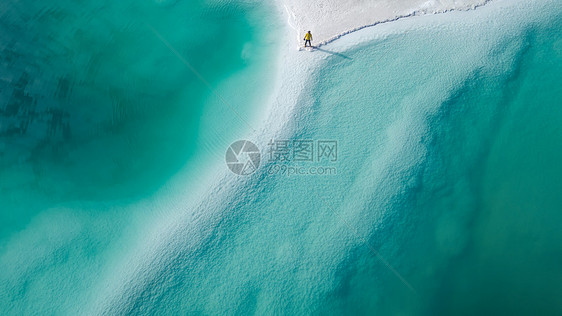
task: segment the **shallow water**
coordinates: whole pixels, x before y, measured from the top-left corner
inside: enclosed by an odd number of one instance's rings
[[[0,84],[0,251],[1,273],[0,308],[3,314],[40,313],[69,313],[83,307],[92,296],[85,290],[94,287],[107,267],[118,262],[130,246],[129,241],[137,239],[147,230],[136,227],[155,216],[162,217],[172,209],[169,202],[155,205],[152,199],[180,170],[184,170],[183,189],[188,196],[192,193],[187,183],[200,181],[216,155],[222,158],[225,145],[248,129],[245,121],[252,121],[261,98],[271,88],[265,79],[274,75],[277,45],[273,40],[279,20],[274,6],[257,2],[205,1],[56,1],[14,1],[4,4],[1,9]],[[235,107],[236,115],[227,107]]]
[[[257,14],[273,14],[250,4],[232,4],[223,2],[179,1],[121,1],[117,3],[104,1],[57,1],[46,3],[18,0],[2,7],[2,102],[0,139],[2,178],[0,184],[0,197],[3,203],[0,221],[0,238],[23,228],[36,213],[58,203],[79,200],[135,200],[156,190],[198,152],[204,152],[199,142],[203,138],[217,138],[247,128],[234,117],[208,119],[202,128],[202,117],[218,108],[229,113],[208,88],[157,36],[162,36],[216,90],[220,82],[246,69],[247,81],[237,80],[236,85],[251,84],[257,77],[256,73],[264,70],[256,69],[271,50],[272,43],[267,41],[258,49],[258,39],[270,31],[255,19]],[[246,116],[253,102],[249,95],[241,105],[231,91],[221,91],[222,97],[228,99]],[[221,126],[222,131],[214,131],[209,125]],[[226,121],[226,127],[216,123]]]
[[[123,216],[113,200],[76,201],[67,208],[57,208],[36,216],[27,230],[6,241],[0,260],[4,267],[2,309],[15,314],[25,311],[80,313],[231,314],[342,314],[349,313],[438,315],[488,313],[529,314],[559,314],[561,235],[560,228],[560,150],[562,113],[558,106],[562,93],[561,6],[547,1],[550,5],[512,8],[504,12],[492,11],[475,17],[474,12],[455,13],[442,18],[415,18],[420,25],[367,41],[358,47],[332,55],[315,72],[299,102],[297,111],[283,132],[288,139],[338,140],[338,160],[320,165],[337,168],[337,175],[293,176],[267,174],[274,162],[267,162],[251,177],[228,176],[238,187],[224,188],[222,183],[197,207],[182,209],[171,217],[172,224],[140,219],[157,209],[177,207],[175,200],[140,201],[128,209],[137,216]],[[202,111],[218,119],[219,130],[197,139],[218,139],[209,150],[226,148],[232,135],[220,134],[231,115],[217,107],[208,110],[202,105]],[[377,29],[367,29],[341,39],[352,42],[377,33]],[[213,125],[208,115],[202,115],[200,132]],[[157,177],[137,182],[150,185],[165,180],[165,173]],[[217,103],[212,96],[201,95],[199,99]],[[162,146],[157,137],[151,146]]]
[[[531,23],[507,23],[495,26],[483,21],[481,30],[460,28],[453,32],[439,32],[432,38],[416,32],[367,47],[350,56],[374,73],[393,74],[387,79],[378,79],[378,74],[369,74],[361,79],[368,82],[350,90],[347,102],[336,103],[349,113],[360,103],[361,112],[338,121],[322,116],[323,109],[316,110],[321,122],[329,122],[330,131],[347,129],[345,122],[355,122],[349,128],[353,130],[366,125],[382,127],[382,136],[374,134],[371,139],[343,139],[343,145],[371,152],[370,160],[364,162],[370,169],[363,172],[357,186],[371,193],[362,204],[356,205],[356,199],[348,201],[357,213],[371,211],[385,213],[382,225],[366,235],[382,254],[414,289],[414,293],[368,249],[358,249],[351,259],[345,259],[326,311],[334,310],[389,314],[468,315],[493,313],[519,315],[535,314],[556,315],[562,311],[557,299],[562,292],[560,266],[562,233],[559,226],[562,202],[559,179],[562,174],[560,166],[562,136],[560,102],[562,91],[560,17],[561,9],[559,5],[552,15]],[[385,155],[385,138],[398,146],[397,155]],[[338,74],[328,73],[326,77],[340,78],[354,72],[351,64]],[[376,176],[389,165],[392,173],[379,180]],[[379,206],[389,192],[396,192],[391,201]],[[455,52],[454,56],[444,57],[440,52]],[[338,135],[356,135],[351,130]],[[431,44],[415,46],[418,41]],[[392,86],[393,95],[385,95]],[[395,160],[386,163],[385,156]],[[366,135],[361,129],[357,135]]]
[[[337,175],[310,176],[268,174],[275,162],[267,162],[253,177],[232,180],[239,185],[236,190],[209,195],[224,201],[207,200],[190,215],[180,217],[155,251],[147,251],[148,260],[134,269],[121,292],[111,293],[104,311],[137,313],[141,311],[171,313],[343,314],[347,313],[444,315],[498,312],[516,314],[538,313],[558,314],[560,235],[558,228],[560,199],[556,185],[560,139],[558,102],[560,91],[559,7],[553,5],[545,16],[540,9],[527,11],[521,6],[505,12],[491,11],[466,24],[471,13],[461,13],[370,41],[358,48],[334,54],[324,62],[304,89],[305,93],[284,132],[291,139],[338,140],[338,160],[325,166],[337,168]],[[352,42],[367,36],[368,29],[342,40]]]
[[[478,29],[470,25],[458,27],[455,31],[437,31],[432,38],[414,31],[399,39],[390,39],[349,56],[375,73],[392,74],[388,79],[377,79],[378,74],[369,74],[361,80],[370,83],[349,90],[349,101],[335,104],[346,108],[346,113],[362,103],[361,111],[336,123],[323,116],[319,122],[330,122],[330,128],[346,129],[344,122],[356,122],[351,129],[367,125],[382,126],[382,136],[374,134],[371,139],[343,139],[344,144],[359,150],[364,147],[372,155],[362,164],[369,166],[356,185],[370,193],[361,205],[350,199],[356,213],[378,211],[384,214],[382,223],[366,236],[414,289],[414,293],[368,249],[359,249],[342,267],[326,310],[335,310],[390,314],[473,314],[504,313],[516,315],[536,314],[554,315],[562,312],[557,298],[561,292],[560,261],[562,234],[559,228],[561,202],[559,181],[562,134],[559,124],[562,118],[559,106],[562,95],[560,37],[560,6],[556,6],[551,16],[519,24],[518,11],[507,13],[501,19],[512,15],[513,22],[491,23],[484,19]],[[385,140],[398,146],[390,156],[385,146]],[[327,77],[343,77],[354,72],[343,67],[343,75],[326,74]],[[380,180],[377,175],[388,168],[392,171]],[[389,203],[382,203],[389,192],[395,192]],[[361,129],[357,135],[366,135]]]
[[[558,178],[562,175],[558,162],[562,154],[558,146],[562,140],[562,134],[558,123],[562,118],[559,106],[562,78],[560,74],[561,56],[557,47],[561,39],[556,30],[560,28],[559,16],[538,25],[529,25],[501,41],[491,51],[487,64],[475,68],[429,118],[428,140],[421,141],[427,151],[415,182],[392,212],[407,213],[406,227],[414,230],[397,243],[397,260],[403,265],[404,277],[412,282],[420,297],[413,299],[401,289],[389,291],[393,286],[382,285],[383,293],[369,291],[381,272],[369,253],[359,267],[368,271],[358,273],[352,270],[348,286],[354,290],[343,299],[346,308],[357,308],[361,311],[412,312],[423,314],[445,314],[507,313],[515,315],[538,314],[553,315],[561,312],[557,297],[561,291],[559,264],[562,236],[559,228],[561,199]],[[371,296],[385,296],[383,304],[372,303]],[[393,225],[386,233],[399,237]],[[395,298],[402,298],[411,304],[400,304]]]

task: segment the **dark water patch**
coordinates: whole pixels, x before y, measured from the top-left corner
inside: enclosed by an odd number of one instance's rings
[[[246,66],[241,56],[244,44],[255,39],[256,31],[249,21],[251,6],[183,1],[161,3],[128,1],[123,2],[93,1],[78,2],[61,0],[48,3],[26,1],[12,2],[5,6],[0,32],[5,35],[1,49],[0,110],[0,198],[6,202],[0,220],[0,236],[24,225],[31,216],[50,205],[73,200],[91,200],[134,199],[154,192],[197,152],[195,144],[199,136],[199,121],[210,93],[208,89],[146,26],[152,24],[204,77],[213,86]]]

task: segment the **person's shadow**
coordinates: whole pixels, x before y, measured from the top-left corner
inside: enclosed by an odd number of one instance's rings
[[[340,57],[345,59],[352,60],[352,58],[337,52],[326,50],[319,47],[314,47],[313,45],[313,49],[316,50],[332,55]]]

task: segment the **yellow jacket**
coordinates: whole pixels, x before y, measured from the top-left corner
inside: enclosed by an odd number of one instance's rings
[[[306,33],[304,39],[307,40],[312,40],[312,36],[311,33]]]

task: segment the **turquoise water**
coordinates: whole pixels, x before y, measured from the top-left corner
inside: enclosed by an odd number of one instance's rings
[[[394,54],[380,45],[369,46],[351,56],[378,72],[396,74],[389,67],[416,69],[415,74],[396,75],[390,80],[371,80],[367,81],[396,87],[392,96],[384,95],[384,89],[374,86],[350,91],[351,100],[338,105],[350,108],[356,102],[375,107],[372,115],[351,116],[342,120],[358,122],[354,127],[368,125],[386,127],[401,119],[405,134],[415,139],[394,158],[393,164],[400,165],[403,160],[415,159],[399,174],[401,186],[389,206],[376,207],[382,196],[370,196],[364,208],[388,213],[384,226],[368,235],[373,245],[380,245],[383,256],[394,264],[414,289],[413,293],[367,249],[359,249],[342,272],[326,311],[338,310],[374,314],[472,315],[476,314],[543,315],[560,315],[562,232],[560,228],[562,198],[559,193],[562,170],[560,166],[562,136],[560,102],[562,91],[561,15],[559,5],[552,17],[524,26],[501,25],[511,32],[498,36],[482,35],[479,30],[469,35],[461,27],[456,38],[445,35],[445,40],[438,42],[419,34],[418,40],[426,41],[431,48],[416,44],[410,35],[399,40],[391,39],[384,43]],[[390,135],[375,133],[372,140],[363,141],[364,146],[372,149],[374,160],[385,153],[378,144]],[[439,50],[459,54],[447,60],[440,57]],[[363,181],[362,186],[376,181],[377,170],[371,168],[372,179]],[[498,30],[484,22],[482,29],[496,35]],[[383,180],[376,187],[394,184],[392,180]],[[456,82],[443,96],[436,89],[449,87]],[[384,164],[375,161],[376,168],[384,168]],[[346,77],[342,75],[325,74],[329,77]],[[456,41],[471,43],[469,48]],[[367,53],[380,49],[384,53]]]
[[[80,74],[89,67],[78,67],[69,81],[86,87],[63,88],[57,78],[50,85],[26,84],[25,92],[37,91],[37,108],[45,98],[69,112],[68,121],[87,112],[92,119],[76,123],[68,144],[58,149],[62,156],[39,154],[14,164],[14,159],[31,148],[42,148],[32,135],[42,135],[38,126],[32,134],[3,134],[3,141],[11,146],[3,156],[2,201],[8,201],[0,257],[0,309],[8,314],[34,313],[75,314],[364,314],[398,315],[560,314],[562,240],[560,178],[562,99],[562,8],[554,0],[546,5],[510,8],[509,12],[451,13],[449,18],[416,18],[420,26],[373,39],[325,60],[306,85],[296,113],[282,135],[292,139],[337,139],[339,160],[325,166],[337,168],[337,176],[289,176],[267,174],[269,162],[249,178],[232,175],[196,207],[186,206],[160,192],[161,199],[148,197],[175,172],[197,180],[196,172],[178,172],[182,166],[197,163],[222,152],[245,128],[148,29],[140,42],[124,41],[121,56],[116,42],[100,37],[109,57],[97,59],[100,78]],[[148,22],[181,51],[218,90],[250,118],[257,102],[241,102],[267,76],[271,39],[260,30],[273,14],[255,7],[207,6],[208,2],[172,2],[146,5],[131,12],[132,19],[145,14]],[[97,85],[115,87],[120,110],[99,112],[103,104],[95,93],[85,94]],[[142,47],[146,50],[135,70],[124,71],[123,77],[109,75],[123,57],[133,58]],[[215,56],[189,48],[209,46],[215,36],[228,35],[234,41]],[[177,27],[187,12],[197,12],[194,24],[204,23],[213,36],[190,29],[184,35]],[[131,24],[119,14],[123,32],[142,33],[146,23]],[[353,42],[379,30],[373,27],[340,39]],[[59,99],[66,93],[68,99],[90,100],[96,110]],[[248,43],[265,42],[266,46],[247,57]],[[10,102],[29,100],[9,92]],[[15,119],[3,110],[2,123]],[[64,136],[57,128],[53,142]],[[132,154],[140,158],[136,164],[129,163]],[[237,27],[214,28],[224,22]],[[400,21],[387,28],[404,28]],[[110,4],[120,13],[122,5]],[[142,98],[129,99],[141,91]]]
[[[428,119],[430,130],[420,139],[426,150],[421,168],[412,172],[415,181],[392,210],[397,221],[373,239],[374,244],[380,243],[380,234],[392,236],[396,254],[389,248],[387,256],[401,263],[404,278],[410,281],[417,293],[413,295],[391,275],[380,284],[381,264],[369,251],[363,251],[343,280],[348,291],[337,293],[343,310],[363,312],[457,315],[494,314],[527,315],[531,314],[556,315],[562,312],[558,297],[562,294],[560,264],[562,233],[559,225],[561,218],[560,177],[562,173],[559,163],[562,153],[558,145],[562,140],[560,101],[562,95],[561,54],[560,15],[536,25],[528,25],[499,42],[486,58],[489,64],[476,66]],[[403,233],[404,226],[412,230]],[[372,300],[380,296],[382,301]]]
[[[525,35],[524,47],[510,81],[506,83],[502,105],[504,105],[501,121],[486,155],[477,166],[480,171],[474,171],[475,183],[479,189],[475,191],[477,216],[471,226],[473,236],[469,249],[459,257],[458,271],[447,269],[441,291],[450,303],[442,306],[444,312],[454,311],[461,307],[465,315],[486,310],[493,313],[528,314],[560,314],[562,310],[559,300],[562,290],[561,255],[562,233],[560,226],[562,200],[560,196],[562,169],[559,163],[562,153],[558,145],[562,140],[560,99],[562,95],[562,59],[560,28],[561,15],[558,15],[552,24],[528,29]],[[473,276],[467,280],[466,275]]]
[[[389,203],[380,203],[384,196],[375,194],[367,198],[363,209],[388,213],[379,228],[368,234],[371,242],[416,290],[414,294],[366,248],[357,250],[337,279],[340,283],[331,294],[327,311],[339,310],[375,314],[470,315],[478,314],[543,315],[560,315],[562,232],[560,228],[562,198],[560,194],[560,144],[562,140],[560,101],[562,94],[560,11],[559,5],[550,18],[521,25],[481,23],[482,29],[467,26],[459,28],[455,36],[440,31],[432,38],[415,33],[367,47],[353,55],[375,72],[393,73],[392,80],[374,79],[381,87],[370,85],[350,90],[350,100],[339,104],[348,109],[358,102],[364,105],[362,113],[343,119],[357,123],[352,129],[366,125],[380,126],[384,133],[373,133],[371,140],[360,141],[371,155],[371,179],[362,179],[361,188],[373,183],[380,193],[396,192]],[[390,138],[400,148],[403,135],[409,135],[390,166],[406,166],[393,172],[394,177],[400,178],[399,187],[391,190],[395,183],[392,177],[378,182],[378,169],[385,169],[385,148],[379,144]],[[404,68],[416,70],[405,74],[395,74]],[[370,115],[363,110],[370,105],[375,108]],[[454,56],[442,58],[442,53],[455,52]],[[394,86],[393,95],[384,94]],[[417,39],[427,44],[416,46]],[[357,137],[350,145],[360,142]],[[383,53],[367,53],[378,50]]]
[[[131,241],[147,232],[139,223],[167,213],[171,207],[155,206],[150,198],[181,170],[191,170],[183,181],[188,196],[190,192],[186,182],[198,182],[214,157],[223,155],[223,150],[233,137],[240,137],[248,128],[216,95],[221,95],[245,120],[252,121],[255,108],[270,88],[264,78],[270,78],[275,70],[271,64],[276,58],[277,44],[272,40],[278,26],[277,13],[271,5],[248,2],[210,1],[45,1],[12,1],[3,5],[1,10],[0,97],[0,267],[0,314],[70,313],[86,306],[93,296],[85,289],[94,287],[101,275],[129,249]],[[197,71],[197,75],[177,56],[174,50]],[[261,81],[260,90],[253,87],[257,81]],[[170,43],[171,50],[159,37]]]
[[[336,139],[339,147],[336,176],[299,176],[269,175],[267,165],[251,178],[233,178],[238,190],[219,193],[224,202],[208,199],[190,215],[181,217],[155,253],[147,250],[148,262],[129,276],[123,291],[111,294],[103,310],[110,313],[281,314],[393,314],[436,315],[467,314],[559,314],[560,283],[560,200],[557,187],[560,134],[559,126],[560,71],[560,8],[555,6],[550,17],[516,10],[499,20],[496,14],[483,15],[473,23],[462,24],[462,15],[373,41],[326,60],[304,89],[311,92],[300,99],[295,122],[288,122],[287,134],[294,139]],[[367,31],[349,36],[349,42],[366,35]]]
[[[218,1],[122,1],[118,2],[96,1],[52,1],[45,3],[17,1],[3,7],[2,92],[0,166],[2,173],[0,196],[4,206],[0,216],[0,238],[24,228],[33,216],[53,205],[76,200],[99,201],[118,200],[112,203],[129,203],[156,190],[197,153],[203,152],[200,143],[203,138],[215,140],[247,128],[234,117],[210,119],[209,125],[225,122],[220,132],[201,125],[204,116],[218,108],[228,112],[224,105],[216,101],[206,85],[153,33],[153,28],[182,55],[212,87],[218,89],[219,83],[246,69],[246,79],[235,82],[237,86],[253,83],[264,70],[257,69],[267,57],[273,59],[271,42],[266,35],[271,29],[264,27],[257,15],[272,16],[271,10],[251,4],[236,4]],[[227,91],[220,91],[245,117],[253,106],[252,91],[243,101]]]

